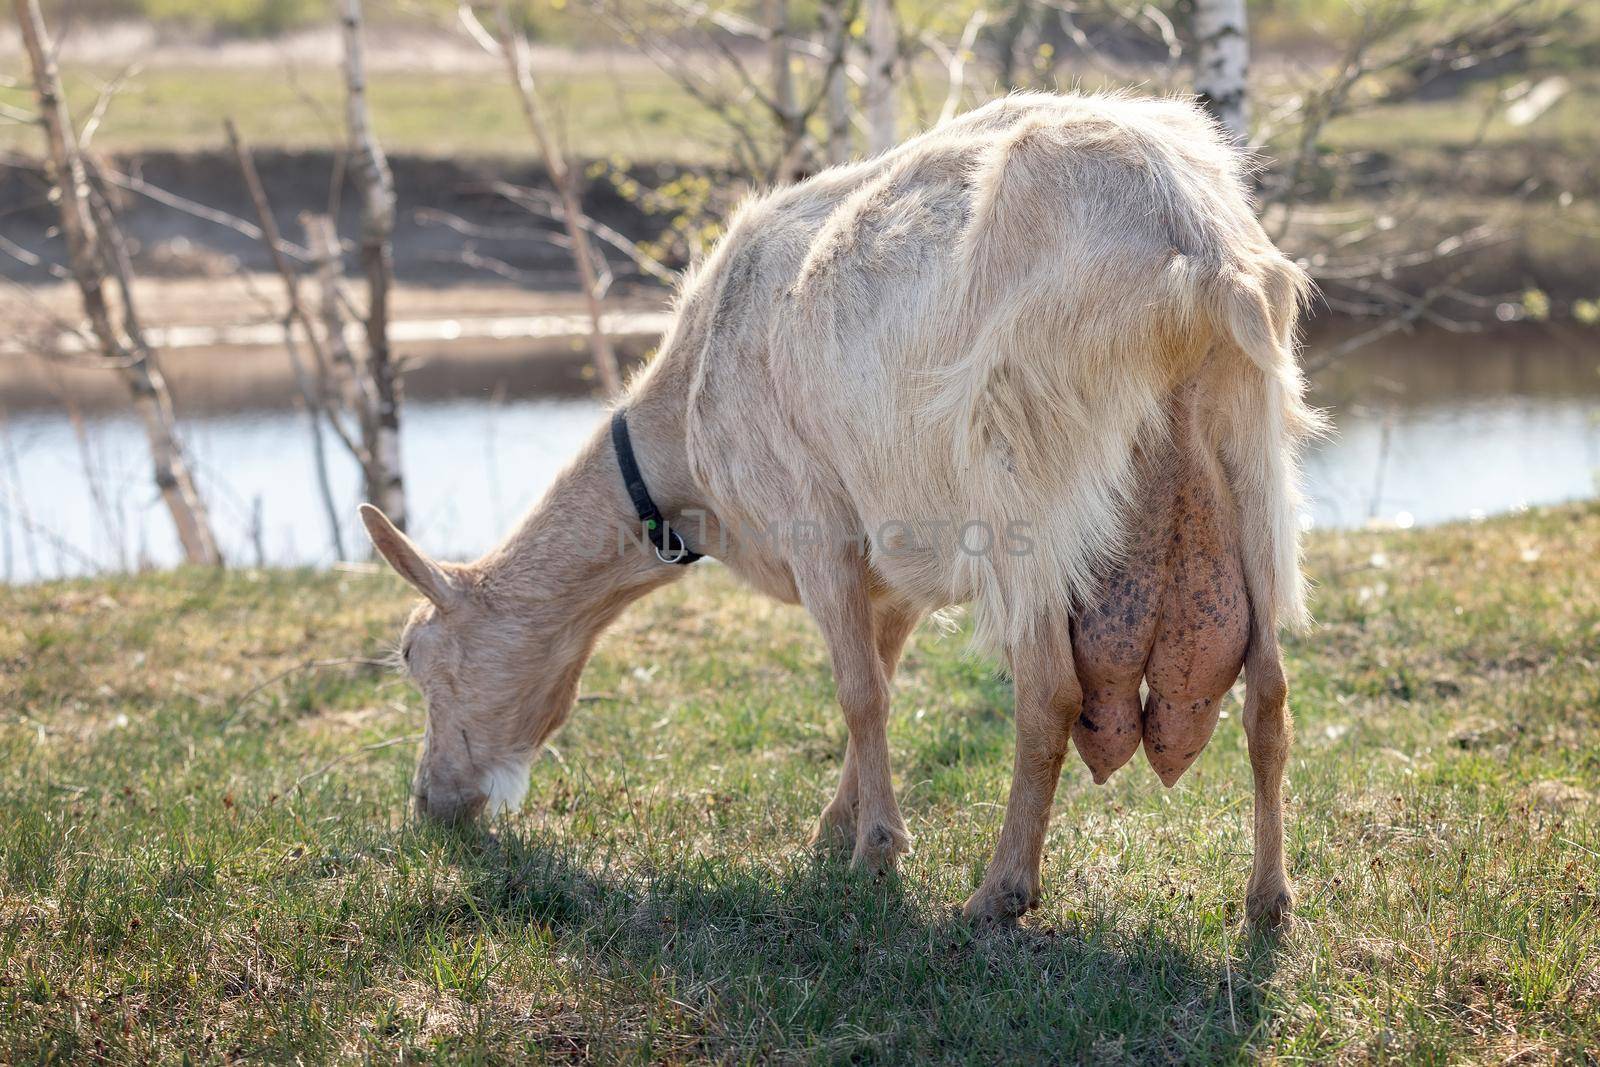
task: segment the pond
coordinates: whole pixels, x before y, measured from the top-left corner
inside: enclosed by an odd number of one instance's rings
[[[1330,409],[1335,432],[1307,455],[1308,526],[1346,528],[1375,524],[1404,526],[1478,517],[1530,505],[1593,496],[1600,471],[1600,350],[1591,334],[1523,331],[1491,335],[1423,334],[1390,340],[1350,355],[1316,377],[1313,400]],[[134,418],[114,412],[71,417],[58,409],[12,411],[0,428],[0,579],[20,581],[172,563],[178,555],[168,519],[151,486],[144,440]],[[423,375],[404,413],[402,449],[416,536],[427,548],[449,558],[469,557],[488,547],[534,501],[597,424],[602,408],[591,399],[546,396],[514,373],[493,385],[474,375]],[[336,559],[318,494],[306,417],[287,403],[241,404],[189,413],[182,425],[229,559],[245,563],[327,565]],[[334,489],[347,518],[342,534],[346,555],[360,558],[366,543],[354,516],[358,472],[330,440]]]

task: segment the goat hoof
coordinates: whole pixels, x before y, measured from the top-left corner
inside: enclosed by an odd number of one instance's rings
[[[875,874],[885,874],[895,869],[899,854],[909,850],[909,837],[904,830],[880,824],[867,829],[858,836],[852,860],[852,867]]]
[[[1016,886],[1002,886],[995,888],[983,886],[964,903],[962,914],[980,932],[986,932],[1013,928],[1021,916],[1039,905],[1039,894],[1037,890],[1031,890]]]
[[[854,847],[857,836],[856,812],[852,809],[836,811],[830,807],[822,812],[810,837],[810,846],[815,852],[823,854],[848,854]]]
[[[1286,886],[1273,890],[1247,894],[1245,927],[1248,932],[1279,932],[1287,927],[1292,917],[1293,894]]]

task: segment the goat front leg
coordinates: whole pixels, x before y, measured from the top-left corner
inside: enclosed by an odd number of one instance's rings
[[[847,743],[838,786],[834,796],[822,812],[812,838],[812,846],[822,850],[853,850],[856,840],[859,804],[858,773],[853,745]],[[905,643],[921,619],[920,612],[885,602],[874,605],[874,635],[876,649],[887,685],[892,683]]]
[[[1246,925],[1254,930],[1278,927],[1289,915],[1293,899],[1284,861],[1282,781],[1292,734],[1285,679],[1276,638],[1269,627],[1257,627],[1245,663],[1246,697],[1243,717],[1254,783],[1254,847],[1253,868],[1246,894]]]
[[[893,792],[886,732],[889,707],[888,678],[877,650],[865,563],[858,557],[828,560],[806,568],[796,568],[796,583],[803,603],[819,624],[832,660],[838,698],[846,720],[849,739],[841,792],[854,776],[856,799],[856,825],[852,864],[879,873],[893,868],[899,854],[907,850],[910,842]]]
[[[999,841],[982,883],[963,908],[963,914],[980,926],[1007,925],[1038,904],[1041,884],[1042,851],[1052,805],[1072,727],[1082,708],[1083,695],[1074,665],[1068,624],[1065,619],[1040,624],[1033,645],[1010,652],[1015,692],[1015,725],[1017,741],[1012,784]]]

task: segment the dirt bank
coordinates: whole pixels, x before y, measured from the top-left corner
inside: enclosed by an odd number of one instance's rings
[[[537,238],[540,232],[558,233],[560,225],[535,217],[493,190],[496,182],[541,190],[550,188],[544,168],[506,159],[440,159],[402,155],[391,158],[397,196],[395,263],[400,281],[425,286],[494,279],[493,273],[463,263],[463,249],[474,248],[504,263],[529,288],[568,289],[571,257],[563,248]],[[271,260],[257,239],[122,186],[112,186],[126,232],[135,242],[136,268],[145,275],[177,276],[272,270]],[[288,240],[301,239],[300,214],[333,210],[345,235],[359,230],[359,205],[334,182],[343,169],[340,157],[333,152],[260,149],[254,155],[280,227]],[[134,156],[112,156],[104,162],[110,170],[179,197],[195,206],[248,220],[256,218],[232,156],[219,152],[147,151]],[[42,262],[35,264],[10,256],[0,257],[0,276],[31,284],[51,280],[45,264],[65,261],[38,161],[15,159],[0,169],[0,203],[8,207],[2,228],[5,237]],[[670,220],[622,197],[610,180],[589,181],[583,200],[591,217],[639,241],[657,236]],[[673,166],[640,165],[627,172],[640,186],[653,187],[674,179],[681,171]],[[613,255],[618,273],[632,273],[632,264]]]
[[[1492,245],[1471,253],[1405,264],[1382,281],[1419,294],[1447,280],[1475,294],[1515,294],[1532,287],[1546,290],[1558,304],[1600,296],[1600,173],[1552,143],[1548,150],[1511,160],[1487,148],[1405,158],[1368,153],[1323,201],[1305,205],[1283,243],[1297,256],[1338,258],[1350,227],[1342,218],[1391,215],[1383,242],[1394,250],[1427,249],[1485,224],[1498,234]],[[570,257],[564,249],[538,236],[555,228],[494,192],[495,182],[548,190],[543,168],[520,161],[485,157],[450,159],[398,154],[393,160],[398,200],[395,258],[400,282],[417,288],[511,283],[530,291],[571,291]],[[180,278],[272,269],[263,248],[250,237],[123,188],[118,191],[124,225],[136,244],[137,269],[146,276]],[[0,256],[0,276],[33,286],[50,280],[47,264],[64,260],[40,171],[16,159],[0,171],[0,202],[9,207],[0,232],[22,250],[22,258]],[[231,158],[219,152],[150,151],[108,159],[110,167],[206,208],[245,218],[254,217]],[[330,192],[341,163],[327,151],[261,150],[257,161],[283,231],[292,239],[300,236],[299,214],[334,207],[346,235],[357,231],[355,198]],[[591,216],[635,241],[653,241],[670,225],[673,210],[652,211],[617,192],[618,183],[603,175],[588,182],[583,200]],[[633,165],[625,173],[639,188],[656,188],[684,174],[680,166],[662,163]],[[612,249],[608,255],[620,280],[641,277],[632,263]],[[712,171],[711,180],[736,193],[730,177]],[[1334,286],[1333,296],[1348,297],[1347,287]],[[1324,310],[1337,315],[1345,299]]]
[[[530,291],[502,283],[465,285],[400,285],[392,297],[396,333],[422,334],[429,339],[396,343],[408,388],[418,395],[434,397],[480,396],[502,390],[511,395],[583,396],[593,391],[592,366],[582,331],[582,304],[574,294]],[[297,392],[287,354],[280,343],[226,347],[171,347],[162,352],[162,366],[185,415],[281,408],[294,402]],[[270,328],[282,320],[276,276],[246,273],[213,279],[138,279],[135,292],[147,320],[170,329],[256,323]],[[123,410],[128,398],[118,377],[78,360],[47,361],[25,354],[15,344],[0,360],[0,407],[14,414],[70,404],[83,413]],[[77,293],[67,284],[40,285],[27,297],[0,288],[0,322],[25,315],[73,316]],[[607,302],[607,315],[627,321],[658,319],[669,303],[665,290],[622,292]],[[640,360],[659,340],[655,330],[632,324],[614,338],[624,361]],[[505,337],[483,336],[473,323],[508,323]],[[405,330],[414,324],[439,324],[444,330]]]

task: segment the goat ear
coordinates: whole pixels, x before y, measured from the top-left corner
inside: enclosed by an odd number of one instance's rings
[[[441,566],[426,555],[377,507],[363,502],[358,511],[375,548],[396,571],[441,610],[446,610],[461,598],[462,592],[459,586]]]

